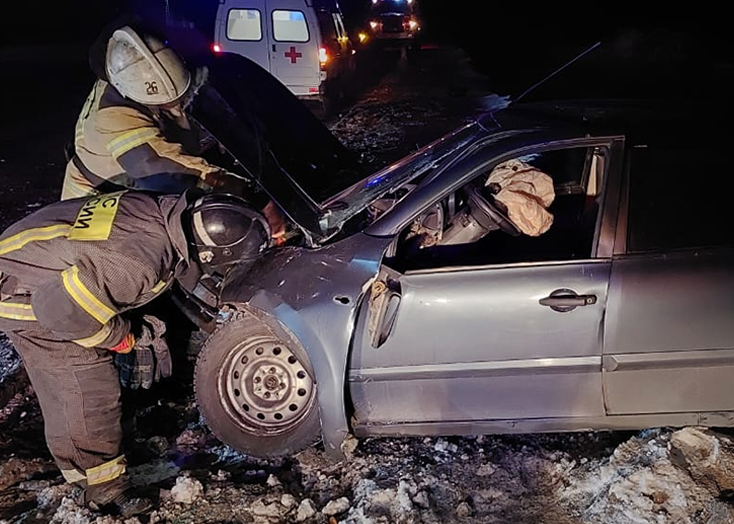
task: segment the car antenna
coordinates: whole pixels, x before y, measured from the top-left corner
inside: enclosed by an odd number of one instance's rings
[[[527,89],[519,96],[514,100],[510,103],[515,103],[517,102],[531,92],[571,65],[582,58],[601,45],[601,41],[598,41],[580,54],[538,82]]]

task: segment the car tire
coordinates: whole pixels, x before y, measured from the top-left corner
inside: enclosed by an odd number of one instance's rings
[[[255,457],[265,458],[291,455],[315,443],[320,438],[320,425],[314,376],[310,362],[305,351],[294,337],[279,336],[267,324],[251,314],[241,314],[215,331],[206,342],[198,357],[195,372],[195,395],[200,412],[208,426],[217,438],[234,449]]]

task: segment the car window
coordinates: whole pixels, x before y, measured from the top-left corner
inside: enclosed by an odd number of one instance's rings
[[[632,149],[629,160],[630,184],[628,232],[628,252],[646,252],[714,246],[734,246],[734,222],[729,215],[732,197],[728,190],[728,179],[731,168],[726,154],[716,154],[717,148],[667,147],[652,145]]]
[[[261,12],[255,9],[231,9],[228,14],[227,29],[227,39],[234,40],[257,41],[262,40],[262,33]]]
[[[398,240],[393,266],[400,270],[435,268],[454,266],[587,259],[592,256],[598,227],[604,178],[609,152],[606,147],[576,147],[520,156],[493,166],[467,185],[431,207],[414,221]]]
[[[284,10],[273,10],[272,14],[273,24],[273,36],[276,41],[287,42],[309,42],[309,33],[305,15],[302,11]]]

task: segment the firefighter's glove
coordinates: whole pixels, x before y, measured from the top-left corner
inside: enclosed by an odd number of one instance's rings
[[[133,389],[143,388],[148,389],[156,382],[172,375],[172,361],[167,343],[163,337],[165,333],[165,325],[161,320],[149,315],[144,315],[140,330],[140,336],[136,338],[132,351],[123,354],[118,352],[115,357],[115,364],[119,368],[121,386]]]

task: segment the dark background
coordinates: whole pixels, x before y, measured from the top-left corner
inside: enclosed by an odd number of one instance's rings
[[[633,4],[600,2],[583,6],[559,6],[552,2],[481,2],[434,0],[416,0],[420,5],[425,40],[434,43],[460,45],[466,50],[478,70],[488,75],[497,92],[516,95],[600,40],[604,44],[546,86],[535,95],[554,96],[625,96],[674,95],[699,96],[722,95],[728,91],[731,66],[728,19],[719,8],[691,3],[679,4],[684,8],[646,8]],[[137,12],[154,26],[162,27],[165,14],[164,0],[114,0],[101,2],[67,0],[40,6],[34,3],[16,5],[14,13],[4,12],[0,42],[5,49],[39,45],[39,55],[44,52],[43,44],[79,44],[78,50],[89,45],[105,25],[124,13]],[[192,21],[197,33],[167,30],[173,42],[182,41],[186,46],[205,48],[210,45],[217,0],[170,0],[169,6],[173,19]],[[370,0],[341,0],[340,4],[351,28],[359,27],[366,19]]]

